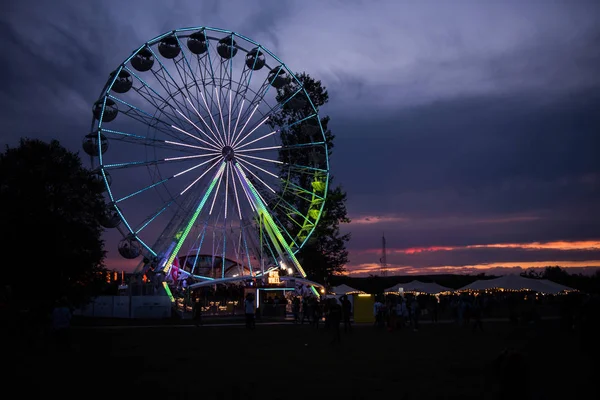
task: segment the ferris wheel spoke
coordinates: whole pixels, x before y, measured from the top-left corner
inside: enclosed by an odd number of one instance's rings
[[[274,194],[277,192],[259,177],[252,171],[246,167],[242,164],[238,163],[237,165],[241,166],[242,168],[248,172],[256,179],[261,183],[270,191]]]
[[[270,82],[267,77],[258,91],[254,92],[254,96],[248,105],[244,114],[240,117],[245,120],[247,120],[240,132],[241,133],[252,116],[258,107],[263,101],[272,86],[272,84],[283,67],[281,64],[278,70]],[[247,113],[251,108],[252,110],[249,117],[246,117]],[[249,85],[250,81],[248,81],[247,88]],[[233,142],[236,142],[235,136]]]
[[[115,200],[114,201],[115,205],[123,201],[131,198],[142,193],[143,193],[148,190],[156,187],[160,185],[164,184],[168,181],[174,177],[172,175],[171,177],[161,180],[129,194],[119,199]]]
[[[160,207],[157,212],[153,213],[151,216],[147,217],[135,231],[134,233],[137,235],[153,222],[153,221],[170,207],[174,202],[174,200],[169,200],[165,205]]]
[[[297,216],[301,218],[306,222],[311,222],[307,216],[303,213],[301,212],[284,198],[281,195],[277,194],[275,196],[278,200],[279,203],[283,203],[282,207],[289,212],[289,215],[287,212],[286,214],[290,220],[296,224],[301,228],[304,226],[298,222],[294,219],[290,217],[290,214],[296,215]]]
[[[232,183],[233,188],[239,217],[240,221],[242,221],[242,214],[238,195],[237,186],[235,182],[235,179],[234,172],[230,170]],[[232,166],[231,167],[231,163],[228,163],[228,169],[231,170]]]
[[[222,156],[218,155],[217,156],[205,161],[198,164],[192,167],[188,168],[173,175],[172,178],[176,178],[180,176],[198,168],[205,165],[215,161],[221,158],[221,157]]]
[[[221,88],[220,86],[218,90],[216,86],[215,88],[216,96],[219,115],[222,129],[222,138],[221,138],[226,144],[227,142],[226,131],[224,121],[220,97],[221,98]]]
[[[296,241],[293,236],[285,226],[279,219],[279,218],[274,215],[276,214],[271,213],[271,216],[276,223],[278,227],[279,231],[284,232],[287,237],[289,240],[289,244],[286,240],[286,244],[289,246],[290,244],[297,247],[298,245]],[[288,216],[290,220],[301,228],[303,226]]]
[[[198,86],[198,82],[193,71],[192,67],[186,54],[185,48],[181,42],[179,34],[176,31],[173,35],[175,38],[181,51],[182,58],[178,60],[174,59],[173,61],[179,76],[188,95],[198,103],[199,101]],[[189,89],[192,85],[196,90],[196,97]],[[183,62],[184,66],[182,68],[178,65]]]
[[[280,178],[281,182],[285,185],[290,187],[290,188],[294,189],[295,193],[296,196],[300,197],[298,193],[301,193],[306,194],[312,197],[313,196],[317,199],[321,201],[323,201],[326,199],[322,196],[317,194],[313,191],[307,190],[307,189],[296,184],[291,180],[282,178]],[[313,200],[303,197],[301,198],[305,200],[309,202]]]
[[[240,233],[242,237],[243,242],[249,270],[251,276],[253,275],[253,271],[251,259],[247,241],[246,234],[243,223],[240,229]]]
[[[230,143],[231,127],[231,123],[232,103],[232,91],[230,88],[229,93],[229,103],[228,122],[227,139],[226,143]]]
[[[225,231],[225,225],[224,223],[223,236],[222,256],[221,258],[222,260],[222,272],[221,277],[224,278],[225,276],[225,267],[226,255],[226,251],[227,239]]]
[[[236,262],[238,266],[238,273],[240,273],[243,271],[240,271],[241,259],[240,255],[241,251],[241,231],[237,236],[237,243],[233,241],[233,245],[235,257]]]
[[[291,148],[287,146],[286,147],[282,146],[269,146],[271,147],[255,148],[248,149],[242,150],[236,150],[236,153],[255,152],[267,151],[277,149],[281,149],[283,150]]]
[[[241,186],[242,191],[245,195],[249,205],[252,212],[253,213],[257,212],[257,211],[253,202],[249,195],[245,189],[242,179],[238,174],[237,170],[236,168],[232,166],[233,169],[235,173],[233,176],[238,178],[239,181]]]
[[[249,158],[266,162],[278,164],[285,164],[281,161],[272,159],[269,159],[261,157],[253,156],[245,154],[235,154],[238,156],[244,158]]]
[[[292,123],[279,128],[268,133],[260,137],[245,143],[241,140],[236,144],[235,149],[237,153],[243,148],[249,145],[257,142],[271,136],[284,130],[290,128],[315,116],[317,114],[313,114],[309,116],[298,120]],[[322,144],[325,142],[320,142],[318,143],[311,143],[307,145],[318,144]],[[289,147],[288,145],[284,147]]]
[[[308,171],[315,171],[320,172],[327,173],[328,171],[324,169],[307,166],[303,165],[295,164],[287,164],[290,170],[301,173],[308,173]]]
[[[184,147],[196,149],[203,150],[210,152],[210,154],[220,154],[220,150],[219,149],[214,147],[215,146],[208,148],[179,142],[167,141],[163,141],[166,143],[171,145]],[[176,126],[175,129],[177,129]]]
[[[205,100],[204,96],[210,97],[211,106],[214,102],[211,91],[207,92],[203,89],[212,84],[212,85],[216,86],[216,81],[214,75],[210,47],[203,56],[197,55],[196,62],[198,73],[194,73],[194,69],[191,65],[180,39],[179,35],[175,34],[182,52],[183,59],[188,67],[190,75],[190,80],[193,84],[195,88],[196,94],[195,98],[188,90],[189,95],[195,100],[199,107],[195,107],[190,101],[190,104],[196,113],[201,119],[204,125],[215,137],[217,136],[202,117],[198,110],[202,107],[200,100],[201,96],[205,105],[205,110],[212,118],[212,107],[209,107]],[[205,31],[202,33],[207,44],[209,40]],[[210,81],[207,80],[207,72],[210,67]],[[194,76],[199,75],[201,80],[201,85]],[[221,146],[225,147],[225,144],[221,142]],[[189,102],[189,99],[185,99]],[[218,130],[215,125],[216,130]]]
[[[211,113],[212,108],[208,106],[205,95],[204,94],[202,90],[200,93],[202,99],[205,106],[208,111],[209,116],[214,128],[215,128],[215,131],[213,132],[218,139],[219,141],[224,143],[221,137],[217,134],[219,131],[218,126],[214,119],[212,112]],[[212,100],[211,103],[212,105]]]
[[[218,178],[217,188],[215,190],[214,196],[212,201],[211,206],[209,210],[209,215],[212,214],[216,199],[222,182],[224,173],[224,169],[223,167],[220,171]]]
[[[209,157],[212,156],[216,158],[221,158],[221,155],[217,153],[213,153],[209,154],[198,154],[187,156],[165,158],[156,160],[138,161],[118,163],[108,164],[104,164],[103,167],[105,169],[120,169],[134,167],[143,167],[153,165],[157,165],[165,163],[174,162],[178,162],[205,157]]]
[[[242,142],[264,124],[270,117],[271,116],[267,116],[261,121],[251,130],[246,134],[243,138],[239,139],[239,142]],[[235,147],[238,143],[236,142],[235,141],[232,147],[236,148]]]
[[[188,88],[181,88],[177,81],[173,77],[169,71],[169,70],[161,60],[161,58],[154,51],[150,45],[148,48],[160,65],[159,69],[155,71],[154,69],[151,70],[156,79],[167,94],[170,99],[175,103],[176,107],[182,109],[186,110],[185,103],[178,100],[177,95],[184,97],[183,92]]]
[[[272,258],[276,264],[279,264],[277,260],[279,258],[283,258],[283,255],[281,251],[281,247],[271,236],[273,235],[269,225],[265,222],[263,217],[263,228],[267,233],[267,237],[271,238],[269,240],[265,238],[264,242]],[[275,268],[268,268],[266,271],[262,272],[262,275],[268,274],[270,270]],[[273,245],[277,246],[276,247],[275,252],[273,249]],[[275,254],[277,252],[278,256]]]
[[[213,61],[213,52],[209,49],[206,56],[209,61],[211,79],[217,95],[218,97],[221,93],[215,89],[222,87],[222,63],[219,59],[219,55],[215,53],[216,60]],[[220,101],[220,99],[215,100],[212,91],[206,91],[206,86],[203,91],[200,92],[203,102],[209,115],[215,129],[215,133],[219,133],[219,128],[213,116],[213,109],[217,108],[220,114],[220,106],[215,107]],[[218,64],[218,71],[219,69],[218,77],[215,68],[215,64]],[[225,144],[224,137],[219,136],[221,142]],[[210,108],[209,106],[206,97],[209,97],[210,101]]]
[[[100,132],[104,134],[109,138],[136,145],[145,146],[152,146],[158,148],[173,149],[173,146],[178,146],[179,151],[186,152],[192,152],[191,148],[198,148],[198,146],[189,145],[189,144],[158,139],[150,138],[143,136],[111,129],[101,128]],[[194,150],[194,154],[198,154]],[[186,147],[184,148],[179,148],[180,147]]]
[[[183,125],[183,121],[175,114],[171,114],[165,111],[165,107],[163,107],[159,101],[170,108],[174,113],[178,109],[170,101],[158,92],[134,71],[125,65],[124,69],[130,74],[136,78],[136,80],[143,86],[140,88],[133,87],[135,91],[147,102],[174,124]]]
[[[237,160],[243,163],[251,166],[273,177],[279,179],[279,176],[254,164],[249,161],[245,160],[242,158],[237,158]]]
[[[243,126],[237,134],[234,129],[234,138],[231,143],[236,143],[237,139],[242,133],[245,128],[260,105],[263,101],[268,92],[272,86],[273,81],[275,80],[277,75],[274,75],[273,79],[270,82],[267,77],[258,91],[254,92],[254,96],[248,105],[247,109],[243,116],[238,115],[238,122],[240,118],[245,120]],[[271,114],[267,112],[267,116],[263,115],[264,119],[268,119]],[[247,112],[252,109],[249,116],[246,118]],[[278,72],[279,73],[283,67],[280,65]],[[272,108],[269,110],[273,110],[273,106]],[[236,125],[237,127],[237,120]],[[240,110],[241,113],[241,107]]]
[[[246,127],[249,122],[254,114],[258,109],[259,105],[260,107],[260,102],[254,106],[254,107],[252,111],[239,131],[238,133],[234,132],[234,138],[232,139],[233,147],[235,147],[237,140]],[[237,127],[237,122],[236,125]]]
[[[245,182],[245,177],[240,167],[235,163],[232,167],[236,173],[236,177],[239,179],[240,185],[246,196],[248,202],[253,212],[258,213],[260,207],[256,203],[254,197],[250,191],[248,191]]]
[[[186,192],[192,187],[211,170],[217,165],[221,162],[218,159],[215,163],[208,168],[197,178],[181,192],[180,192],[179,196],[183,195]],[[188,172],[187,170],[182,173]],[[219,158],[221,157],[216,157]]]
[[[233,144],[233,136],[237,130],[238,125],[246,98],[246,95],[249,89],[258,57],[255,57],[252,68],[248,68],[245,62],[238,80],[235,97],[238,101],[234,101],[233,107],[230,107],[230,116],[237,110],[237,116],[234,129],[230,134],[230,140],[229,145]],[[255,97],[265,89],[269,84],[268,79],[265,79],[257,92],[255,92]],[[262,48],[263,47],[259,46],[257,48],[259,53]]]
[[[243,143],[246,138],[247,138],[277,112],[281,109],[286,102],[300,92],[299,90],[285,101],[277,104],[272,107],[265,113],[260,113],[263,119],[259,122],[251,129],[249,133],[242,138],[238,140],[234,140],[234,147],[238,145]],[[254,114],[260,103],[259,103],[250,115],[239,132],[237,137],[240,138],[243,131]],[[295,125],[313,116],[314,115],[308,116],[310,117],[303,118],[288,125],[290,127]]]
[[[186,100],[190,105],[195,113],[201,120],[207,130],[209,130],[215,139],[217,136],[206,122],[198,110],[201,106],[200,99],[203,90],[201,89],[197,79],[195,79],[193,70],[179,37],[176,32],[174,35],[181,49],[182,59],[184,63],[189,68],[180,67],[178,63],[182,61],[174,60],[174,65],[182,81],[187,97],[180,88],[179,92],[185,100],[179,107],[186,109],[188,107],[183,107]],[[204,74],[201,74],[202,84],[203,89],[207,85]],[[196,97],[188,88],[193,85],[196,93]],[[206,111],[210,116],[212,114],[207,104]],[[194,106],[190,98],[194,100],[198,107]],[[197,125],[193,124],[196,129],[203,132]],[[201,62],[198,58],[198,66],[200,66]],[[225,145],[221,143],[220,146],[222,147]],[[189,123],[190,118],[186,118]],[[189,113],[187,117],[191,117]]]
[[[275,130],[262,136],[258,138],[244,144],[239,145],[235,147],[236,152],[240,152],[240,148],[241,149],[249,145],[254,143],[271,136],[281,131],[279,130]]]
[[[212,147],[212,148],[216,150],[220,150],[219,144],[213,141],[212,140],[205,132],[194,123],[190,120],[178,110],[176,110],[178,113],[200,132],[204,134],[207,138],[211,139],[212,143],[210,143],[204,140],[199,137],[188,132],[176,126],[172,125],[170,126],[180,132],[193,138]]]
[[[238,125],[243,107],[245,102],[245,98],[244,97],[241,101],[241,104],[238,113],[236,120],[235,118],[235,123],[234,128],[231,134],[232,138],[230,141],[231,144],[233,142],[233,138],[238,127]]]
[[[145,125],[150,126],[166,135],[175,139],[181,140],[181,136],[174,135],[170,129],[164,129],[173,125],[171,123],[155,116],[134,105],[127,102],[111,94],[107,97],[127,107],[129,109],[119,112],[122,114]],[[157,123],[161,124],[162,126],[158,125]]]
[[[203,223],[203,228],[201,232],[198,236],[199,244],[197,248],[193,264],[191,269],[191,273],[194,274],[196,269],[198,259],[203,245],[206,232],[208,224],[208,222]]]
[[[218,137],[211,128],[209,124],[207,123],[198,110],[189,99],[186,99],[190,105],[202,122],[207,129],[218,143],[220,146],[224,147],[225,145]]]
[[[224,217],[226,221],[227,219],[228,197],[229,195],[229,168],[226,168],[225,171],[226,178],[225,179],[225,197],[224,202],[225,200],[224,211]]]
[[[195,252],[194,262],[192,266],[192,273],[195,277],[208,280],[212,280],[215,278],[204,276],[194,273],[196,268],[202,245],[204,241],[207,225],[205,222],[203,229],[201,233],[201,236],[200,243]]]

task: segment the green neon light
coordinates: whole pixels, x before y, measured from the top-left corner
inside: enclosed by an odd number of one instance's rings
[[[327,187],[325,174],[315,172],[313,181],[311,185],[313,189],[312,197],[308,212],[303,224],[302,228],[298,234],[299,239],[303,242],[307,239],[314,229],[321,214],[324,203],[324,197]],[[314,221],[309,221],[308,218],[310,218]],[[322,196],[316,194],[318,193],[322,194]]]
[[[176,245],[167,262],[163,270],[165,273],[169,269],[184,242],[192,227],[201,212],[206,201],[210,195],[215,185],[219,179],[223,172],[226,164],[223,160],[208,189],[189,222],[184,230],[181,234]],[[179,231],[176,236],[177,237],[179,235]]]
[[[167,283],[166,282],[162,282],[163,286],[168,297],[170,298],[171,302],[175,302],[175,299],[170,290]]]

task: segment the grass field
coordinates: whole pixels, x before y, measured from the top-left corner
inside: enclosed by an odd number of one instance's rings
[[[418,332],[406,329],[398,332],[379,331],[368,325],[356,325],[351,334],[342,334],[342,343],[331,345],[332,333],[305,325],[281,324],[257,324],[256,330],[247,330],[242,326],[207,326],[177,325],[149,327],[72,327],[72,350],[58,353],[40,341],[30,340],[28,346],[11,345],[9,354],[15,354],[7,386],[16,385],[20,397],[107,398],[173,399],[177,398],[220,399],[496,399],[502,389],[509,389],[511,398],[584,398],[585,393],[596,387],[593,355],[580,347],[579,334],[561,331],[556,320],[543,320],[538,327],[513,327],[505,322],[486,322],[483,333],[449,323],[423,324]],[[506,348],[512,348],[517,354],[506,367],[494,362]]]

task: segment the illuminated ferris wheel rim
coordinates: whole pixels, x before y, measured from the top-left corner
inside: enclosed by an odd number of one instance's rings
[[[304,232],[303,240],[293,244],[296,252],[308,238],[312,234],[323,208],[329,171],[327,147],[317,110],[296,75],[276,56],[269,50],[251,39],[232,31],[208,27],[192,27],[170,31],[156,37],[145,43],[132,53],[112,74],[94,108],[95,119],[92,123],[92,133],[87,138],[92,135],[99,163],[98,172],[105,184],[110,199],[110,203],[115,209],[117,217],[127,226],[126,239],[138,241],[148,255],[154,256],[158,255],[151,246],[144,242],[138,235],[138,230],[133,228],[117,204],[121,201],[115,198],[111,185],[111,178],[107,171],[120,168],[127,168],[132,165],[118,164],[105,162],[104,154],[108,146],[108,142],[105,135],[112,135],[109,139],[116,139],[129,140],[142,140],[141,136],[130,135],[108,128],[103,128],[103,123],[108,123],[115,119],[117,114],[122,112],[117,106],[131,107],[131,104],[121,100],[114,93],[122,93],[127,84],[119,88],[123,83],[122,77],[126,76],[130,82],[137,80],[144,86],[149,86],[139,75],[152,70],[154,62],[158,60],[160,72],[168,71],[161,60],[160,55],[165,59],[176,59],[181,52],[183,59],[188,62],[182,39],[188,39],[188,50],[193,53],[192,46],[196,46],[196,50],[204,50],[199,52],[209,54],[207,59],[212,60],[210,50],[216,48],[209,43],[217,42],[216,50],[221,57],[231,61],[239,49],[247,54],[244,72],[250,71],[250,75],[266,66],[269,71],[267,90],[272,86],[278,88],[274,83],[285,74],[289,82],[299,85],[296,92],[290,97],[272,107],[265,112],[258,107],[262,103],[269,104],[262,97],[245,122],[244,126],[237,133],[235,127],[232,134],[231,129],[225,129],[221,100],[223,83],[229,83],[228,93],[229,101],[228,126],[231,128],[233,84],[237,84],[235,96],[240,98],[242,103],[236,120],[236,127],[241,119],[244,102],[259,95],[258,89],[250,88],[250,78],[244,89],[240,84],[241,80],[237,81],[233,78],[231,69],[228,80],[221,70],[218,80],[213,70],[209,82],[194,80],[180,87],[164,99],[160,107],[156,107],[151,118],[158,120],[157,115],[165,114],[165,109],[174,107],[169,102],[174,102],[177,96],[183,97],[191,107],[194,113],[187,113],[187,118],[181,110],[174,110],[198,130],[191,132],[187,129],[171,124],[171,128],[184,135],[188,142],[163,141],[169,145],[183,147],[193,156],[189,149],[197,148],[207,152],[207,157],[211,155],[209,169],[204,172],[210,176],[210,168],[215,173],[212,181],[213,187],[216,181],[220,184],[224,174],[230,172],[238,176],[240,185],[244,192],[253,211],[257,211],[259,207],[267,206],[268,202],[263,199],[260,193],[251,194],[251,182],[247,180],[250,175],[257,179],[273,192],[276,192],[259,177],[270,172],[266,169],[256,165],[260,162],[270,162],[281,165],[286,163],[273,159],[266,159],[262,157],[251,156],[248,146],[260,141],[267,136],[276,135],[283,130],[291,128],[292,124],[272,130],[266,135],[250,140],[252,133],[268,122],[269,117],[273,114],[274,107],[283,108],[289,101],[289,105],[299,93],[304,95],[313,111],[310,115],[306,115],[295,123],[302,124],[313,119],[312,127],[318,126],[323,141],[312,143],[303,143],[302,146],[321,146],[324,150],[324,162],[322,168],[312,168],[306,165],[306,171],[298,171],[303,168],[296,168],[295,172],[312,173],[318,174],[325,186],[319,189],[320,197],[318,210],[311,210],[313,223],[309,232]],[[208,106],[208,102],[202,91],[200,93],[207,112],[203,117],[197,107],[200,103],[199,99],[195,99],[196,103],[184,94],[194,87],[199,88],[201,84],[204,89],[212,85],[217,92],[218,113],[212,106]],[[261,117],[261,121],[242,134],[256,111]],[[236,43],[235,38],[239,38],[257,47],[249,50]],[[272,68],[264,57],[266,53],[279,65]],[[140,64],[139,59],[147,61],[153,59],[149,67]],[[269,148],[256,148],[255,151],[274,150],[278,148],[274,146]],[[208,36],[208,32],[219,33],[226,36],[220,37]],[[215,120],[220,116],[223,130],[219,130],[219,124]],[[190,138],[195,138],[198,144],[194,145],[189,143]],[[149,130],[155,129],[157,125],[147,124]],[[189,117],[193,114],[198,115],[193,122]],[[152,46],[158,46],[159,52],[152,51]],[[222,54],[223,44],[229,53]],[[279,199],[277,204],[285,200],[283,194]],[[242,219],[241,210],[238,203],[239,218]],[[283,190],[293,184],[288,181]],[[295,168],[291,165],[287,173]],[[143,140],[151,139],[147,135]],[[227,216],[227,204],[224,211]],[[278,151],[285,147],[280,145]],[[252,65],[247,61],[252,59]],[[205,136],[200,135],[197,131],[201,132]],[[97,129],[94,128],[97,120]],[[216,193],[214,199],[218,198]],[[156,73],[152,71],[156,78]]]

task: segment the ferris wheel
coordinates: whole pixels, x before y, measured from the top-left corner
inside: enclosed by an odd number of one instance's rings
[[[108,213],[100,218],[103,227],[118,229],[122,236],[117,250],[126,259],[140,258],[140,267],[164,272],[167,281],[174,284],[183,277],[212,283],[264,275],[271,269],[278,268],[298,277],[307,276],[295,255],[309,238],[320,218],[326,197],[329,173],[328,148],[318,111],[299,78],[272,52],[249,38],[231,31],[207,27],[195,27],[174,30],[153,38],[139,47],[112,72],[93,108],[92,127],[83,140],[83,150],[91,156],[94,174],[104,183]],[[284,111],[287,119],[277,118]]]

